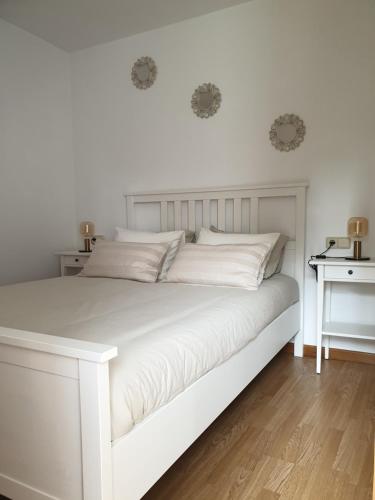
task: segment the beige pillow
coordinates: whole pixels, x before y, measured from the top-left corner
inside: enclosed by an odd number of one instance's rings
[[[240,287],[251,289],[257,289],[260,275],[263,263],[269,252],[272,244],[268,242],[265,243],[261,242],[256,244],[242,245],[215,245],[185,244],[178,253],[167,275],[167,281],[192,284]]]
[[[214,245],[237,244],[248,244],[265,243],[270,244],[270,251],[263,263],[259,276],[258,284],[260,284],[263,279],[271,252],[280,236],[280,233],[255,234],[241,233],[228,233],[222,232],[211,226],[211,229],[201,228],[197,241],[198,244]]]
[[[285,247],[289,239],[286,235],[280,234],[280,235],[270,254],[265,267],[263,279],[267,279],[273,276],[273,275],[281,272],[282,265],[284,252]],[[224,233],[224,231],[218,229],[214,226],[210,226],[210,231],[217,233]]]
[[[143,243],[126,243],[110,241],[98,241],[96,244],[92,254],[86,263],[80,275],[87,277],[103,277],[127,279],[145,282],[154,282],[156,281],[168,249],[168,244],[164,243],[147,244]]]
[[[142,231],[129,230],[124,228],[116,227],[115,241],[126,242],[151,243],[168,243],[169,245],[166,257],[164,261],[158,277],[159,282],[165,280],[168,271],[178,251],[179,247],[185,243],[185,232],[182,230],[178,231],[160,232],[159,233]]]

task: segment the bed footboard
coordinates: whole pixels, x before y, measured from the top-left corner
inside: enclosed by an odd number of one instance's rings
[[[85,500],[111,500],[112,494],[111,442],[108,361],[118,355],[116,347],[0,327],[0,493],[14,500],[44,500],[48,499]]]

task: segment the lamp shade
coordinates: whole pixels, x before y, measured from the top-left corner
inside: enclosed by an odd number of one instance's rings
[[[352,237],[353,238],[361,238],[367,236],[368,232],[368,219],[364,217],[353,217],[349,219],[348,224],[348,236]]]
[[[95,226],[93,222],[88,221],[84,221],[80,223],[80,233],[83,237],[88,238],[90,238],[94,236],[95,232]]]

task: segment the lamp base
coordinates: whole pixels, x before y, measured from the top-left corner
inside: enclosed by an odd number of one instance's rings
[[[355,240],[353,244],[353,255],[352,257],[348,257],[344,258],[347,260],[358,261],[363,261],[370,260],[370,258],[368,257],[362,257],[362,242],[359,240]]]
[[[345,260],[352,261],[366,261],[370,260],[370,257],[357,257],[359,258],[351,257],[345,257]]]
[[[81,252],[91,252],[91,243],[90,238],[84,238],[84,250],[81,250]]]

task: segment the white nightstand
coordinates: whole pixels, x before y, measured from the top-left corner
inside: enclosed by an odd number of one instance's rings
[[[317,332],[316,371],[320,374],[321,366],[322,336],[325,336],[325,359],[329,359],[329,341],[330,337],[343,337],[355,339],[370,340],[375,340],[375,325],[365,325],[348,323],[336,322],[331,321],[331,282],[359,283],[375,283],[375,259],[364,261],[350,261],[343,259],[338,259],[328,258],[323,260],[315,259],[310,260],[309,265],[316,266],[317,272]]]
[[[69,276],[74,275],[79,273],[87,261],[91,254],[91,252],[80,252],[76,250],[71,251],[64,251],[55,253],[60,257],[61,276]]]

